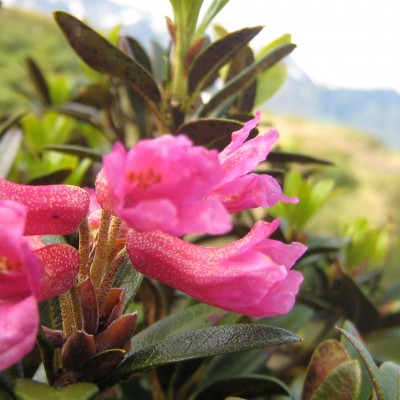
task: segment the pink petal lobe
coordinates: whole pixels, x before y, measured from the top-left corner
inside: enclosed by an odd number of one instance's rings
[[[306,248],[300,244],[286,245],[281,242],[283,254],[288,251],[291,255],[276,257],[274,245],[268,246],[268,236],[279,226],[279,221],[275,220],[270,224],[260,221],[253,228],[244,238],[220,248],[210,248],[197,246],[161,232],[140,232],[132,231],[128,239],[127,248],[129,256],[135,269],[151,278],[159,280],[186,293],[203,302],[228,310],[256,317],[262,317],[280,314],[284,310],[288,310],[292,305],[302,279],[301,273],[289,270],[292,265],[281,264],[275,261],[287,259],[290,263],[301,256]],[[272,248],[272,256],[267,252],[268,248]],[[292,283],[287,281],[294,276]],[[279,305],[274,299],[279,298]]]
[[[43,275],[40,284],[39,296],[39,301],[45,300],[65,292],[70,289],[75,281],[79,267],[79,254],[77,250],[71,246],[63,244],[53,244],[41,248],[35,251],[36,255],[41,262],[43,267]]]
[[[39,322],[39,318],[37,306],[37,299],[33,296],[29,296],[20,301],[15,302],[7,301],[0,301],[0,371],[4,370],[21,360],[28,352],[32,350],[35,344]]]
[[[62,235],[74,232],[78,227],[81,220],[86,217],[89,205],[89,197],[85,190],[75,186],[65,185],[32,186],[13,183],[0,178],[0,199],[11,200],[24,205],[28,208],[27,220],[24,235],[31,235],[58,234]]]

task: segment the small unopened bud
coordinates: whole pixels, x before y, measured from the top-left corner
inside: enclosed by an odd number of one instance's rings
[[[82,331],[74,331],[68,339],[62,348],[61,353],[62,360],[64,369],[71,371],[77,371],[81,370],[86,361],[92,356],[96,354],[96,343],[94,337]]]
[[[102,332],[95,337],[98,353],[109,349],[122,349],[129,343],[134,331],[136,327],[137,313],[133,313],[124,315],[117,319],[109,326]]]
[[[126,298],[125,293],[125,289],[121,288],[112,288],[109,293],[105,304],[103,314],[101,318],[103,322],[102,331],[111,324],[111,323],[122,315],[125,304]]]
[[[64,332],[60,330],[54,330],[44,326],[42,326],[42,328],[47,340],[49,341],[53,348],[58,348],[63,346],[63,345],[66,341],[66,336]]]

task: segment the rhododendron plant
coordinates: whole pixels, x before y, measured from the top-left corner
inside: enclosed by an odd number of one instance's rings
[[[27,207],[13,201],[0,200],[0,220],[3,224],[0,233],[0,371],[19,361],[28,352],[33,349],[39,324],[38,302],[60,294],[68,290],[72,285],[77,275],[79,264],[79,254],[74,248],[68,245],[56,244],[45,246],[40,244],[40,240],[35,240],[34,250],[29,245],[29,241],[22,235],[26,229],[26,224],[28,211]]]
[[[220,248],[210,248],[198,246],[161,232],[142,232],[132,231],[127,244],[128,253],[135,269],[152,278],[159,280],[184,292],[203,302],[228,310],[256,317],[264,317],[287,313],[292,308],[303,277],[298,271],[290,269],[307,248],[299,243],[286,244],[267,238],[279,225],[280,221],[276,220],[269,224],[260,220],[244,238]]]

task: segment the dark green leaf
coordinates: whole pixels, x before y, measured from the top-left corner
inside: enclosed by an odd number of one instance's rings
[[[100,111],[93,107],[85,105],[78,103],[71,102],[65,104],[61,106],[56,106],[49,108],[58,113],[68,115],[73,117],[84,122],[91,124],[97,128],[102,129],[100,120],[101,114],[100,116]]]
[[[191,96],[191,102],[203,88],[210,84],[211,78],[216,76],[216,74],[227,62],[231,61],[235,54],[241,50],[252,39],[262,30],[262,27],[256,26],[258,27],[246,28],[233,32],[214,42],[207,47],[195,57],[189,68],[188,81],[188,92]]]
[[[295,153],[284,152],[278,151],[271,151],[268,156],[268,161],[275,163],[285,163],[294,162],[302,164],[307,164],[312,163],[324,165],[333,165],[333,162],[328,160],[311,156]]]
[[[375,393],[378,400],[391,400],[388,394],[387,390],[384,386],[384,383],[381,375],[376,365],[371,356],[367,350],[361,342],[354,336],[350,333],[339,327],[336,327],[351,343],[356,349],[361,356],[366,366],[375,390]]]
[[[113,75],[130,84],[135,91],[144,98],[154,115],[164,122],[164,119],[160,111],[161,95],[158,87],[156,83],[149,73],[139,64],[92,29],[74,17],[61,11],[54,12],[56,21],[64,33],[69,42],[76,52],[86,63],[97,71]]]
[[[132,347],[135,352],[139,350],[147,348],[160,342],[167,337],[179,334],[186,331],[210,326],[214,324],[221,316],[225,316],[228,312],[219,309],[211,306],[200,303],[175,314],[169,316],[148,327],[136,335],[132,339]]]
[[[28,182],[27,183],[31,185],[41,185],[58,184],[63,182],[68,176],[71,172],[71,170],[69,169],[64,169],[53,172],[44,174],[44,175],[32,179]]]
[[[225,81],[229,81],[235,77],[245,69],[254,63],[254,57],[252,49],[248,45],[238,52],[230,64],[229,70]],[[238,93],[238,97],[236,101],[235,107],[242,112],[250,112],[253,110],[257,87],[257,82],[255,79],[251,84]]]
[[[10,127],[17,123],[20,119],[26,115],[26,112],[21,112],[23,113],[19,113],[9,118],[0,124],[0,137],[7,132]]]
[[[98,388],[93,383],[79,383],[60,388],[51,387],[41,383],[39,383],[29,379],[18,379],[15,386],[15,390],[18,400],[37,400],[41,399],[52,400],[88,400],[98,393]]]
[[[82,159],[83,158],[88,158],[92,160],[97,162],[101,162],[102,158],[102,155],[98,153],[98,152],[87,147],[74,145],[60,145],[54,144],[56,145],[49,145],[44,148],[47,150],[51,150],[58,151],[63,153],[75,155]]]
[[[114,281],[114,287],[117,287],[125,289],[126,301],[126,306],[128,307],[130,303],[135,296],[141,284],[143,279],[143,275],[136,271],[132,266],[129,260],[124,262],[119,270],[117,275]]]
[[[327,294],[327,299],[332,299],[341,306],[344,314],[348,319],[352,320],[359,329],[363,332],[369,332],[374,329],[379,325],[380,319],[378,311],[368,297],[363,293],[359,287],[350,277],[343,273],[338,278],[334,284],[333,292]]]
[[[231,141],[232,132],[239,130],[243,127],[243,124],[235,120],[223,119],[199,119],[182,124],[177,130],[176,133],[185,133],[195,144],[217,149],[221,150],[227,146]],[[253,129],[250,134],[250,138],[254,137],[258,134],[258,129]]]
[[[249,324],[243,325],[238,324],[236,325],[227,325],[213,326],[195,330],[185,331],[174,336],[168,337],[156,344],[138,351],[131,352],[129,357],[121,364],[110,378],[112,380],[118,377],[125,376],[158,366],[197,358],[207,357],[215,355],[287,343],[300,341],[299,337],[292,333],[275,327],[260,325],[253,325]]]
[[[144,68],[152,75],[152,69],[150,59],[146,52],[139,42],[135,39],[131,37],[127,36],[121,36],[119,40],[119,47],[128,55],[135,60]]]
[[[25,61],[26,61],[27,67],[31,78],[37,93],[42,103],[47,105],[52,103],[49,89],[43,74],[41,70],[37,64],[32,58],[28,57]]]
[[[235,377],[218,381],[211,384],[205,388],[199,393],[193,397],[193,400],[219,400],[231,396],[248,398],[249,397],[273,395],[288,395],[292,397],[290,389],[281,381],[278,379],[273,377],[257,375],[249,375],[245,376]]]
[[[258,74],[274,65],[284,57],[292,52],[297,47],[293,44],[285,44],[273,49],[257,61],[243,71],[237,76],[229,81],[222,89],[213,96],[207,104],[205,104],[199,112],[199,116],[203,118],[229,98],[245,88],[246,87],[251,84]]]

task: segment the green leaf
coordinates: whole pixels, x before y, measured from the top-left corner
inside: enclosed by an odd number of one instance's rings
[[[132,345],[133,351],[135,351],[143,349],[160,342],[167,337],[179,334],[186,331],[210,326],[214,324],[214,321],[219,319],[219,317],[226,315],[230,313],[217,308],[201,303],[194,306],[187,308],[180,312],[171,315],[153,324],[134,336],[132,339]]]
[[[387,391],[387,393],[390,399],[400,399],[400,366],[392,362],[388,361],[382,364],[379,369],[382,379],[383,384]]]
[[[143,275],[135,270],[129,260],[123,263],[123,264],[119,270],[117,275],[114,281],[114,287],[117,287],[125,289],[126,303],[126,307],[128,307],[130,303],[137,293],[141,284],[143,279]]]
[[[306,400],[313,399],[319,388],[323,386],[323,393],[326,389],[324,383],[328,381],[330,376],[340,367],[350,361],[350,358],[348,354],[338,341],[330,339],[319,344],[319,345],[315,350],[308,366],[302,393],[302,400]],[[360,373],[357,375],[349,375],[349,382],[352,382],[351,386],[354,386],[355,382],[360,381]],[[333,381],[337,382],[337,374],[335,374]],[[346,399],[352,399],[352,397],[346,397]],[[339,378],[340,376],[340,369],[339,371]]]
[[[15,386],[15,393],[18,399],[19,400],[44,400],[42,399],[51,400],[91,400],[98,392],[97,386],[91,383],[80,383],[60,388],[51,387],[28,379],[17,379]]]
[[[189,330],[173,336],[168,337],[153,345],[138,351],[131,352],[128,358],[119,366],[115,372],[109,379],[112,381],[123,376],[128,376],[134,373],[162,365],[193,359],[228,353],[281,344],[300,341],[299,337],[292,333],[275,327],[260,325],[247,324],[243,325],[238,324],[236,325],[227,325],[213,326],[195,330]]]
[[[0,167],[0,177],[6,179],[13,165],[21,144],[22,140],[22,130],[15,128],[8,130],[6,134],[1,137],[0,144],[0,161],[1,159]]]
[[[55,144],[53,145],[49,145],[44,148],[47,150],[51,150],[58,151],[62,153],[70,154],[75,155],[82,159],[83,158],[88,158],[92,160],[97,162],[101,162],[102,158],[102,154],[98,153],[98,152],[87,147],[75,145],[59,145]]]
[[[306,164],[313,163],[323,165],[333,165],[333,162],[326,159],[319,158],[312,156],[302,154],[294,153],[279,151],[271,151],[268,155],[268,162],[277,163],[285,163],[294,162],[302,164]]]
[[[330,373],[320,385],[312,396],[313,397],[304,397],[303,400],[324,400],[328,399],[333,400],[352,400],[357,399],[359,394],[360,380],[361,373],[360,372],[360,367],[357,360],[350,360],[341,364]]]
[[[371,356],[367,350],[361,342],[354,336],[350,333],[339,327],[336,327],[341,333],[343,335],[347,338],[360,354],[366,366],[375,390],[375,393],[378,400],[390,400],[392,399],[389,395],[386,388],[384,387],[384,383],[381,375],[378,369]]]
[[[343,336],[341,336],[340,342],[343,348],[345,349],[352,359],[358,360],[360,365],[361,371],[361,385],[359,399],[367,399],[370,395],[373,389],[373,386],[369,374],[368,370],[360,354],[350,342]],[[346,320],[343,325],[343,329],[349,332],[361,341],[361,339],[357,330],[353,323],[348,320]]]
[[[331,299],[336,304],[340,305],[343,311],[344,316],[354,322],[357,327],[363,332],[369,332],[377,328],[380,321],[380,317],[378,311],[368,297],[362,292],[360,288],[350,277],[343,273],[337,277],[334,283],[334,289],[330,292],[326,294],[326,298]]]
[[[207,386],[199,393],[190,398],[190,400],[219,400],[231,396],[249,398],[247,397],[280,395],[288,395],[293,397],[289,388],[280,380],[271,376],[253,375],[247,375],[245,376],[235,377],[229,378],[215,382]]]
[[[187,105],[185,102],[184,108],[190,106],[201,90],[211,83],[212,78],[215,78],[217,73],[221,67],[231,60],[243,47],[261,31],[262,27],[258,27],[246,28],[233,32],[214,42],[207,47],[195,57],[190,66],[188,76],[188,92],[190,95]]]
[[[279,203],[270,208],[269,211],[272,215],[282,217],[287,220],[289,231],[301,231],[307,223],[325,203],[333,197],[336,193],[334,189],[334,182],[328,179],[324,179],[316,182],[309,180],[304,180],[299,172],[295,171],[287,174],[285,178],[285,194],[290,197],[297,196],[300,200],[298,204]]]
[[[43,104],[51,104],[52,102],[50,95],[50,91],[46,81],[42,72],[38,65],[32,58],[28,57],[25,61],[26,62],[29,74],[38,95]]]
[[[207,115],[228,99],[249,85],[263,71],[271,67],[294,50],[296,46],[293,44],[284,44],[272,50],[243,71],[237,76],[229,81],[224,87],[211,98],[207,104],[205,104],[199,112],[199,116],[203,117]]]
[[[20,119],[26,115],[26,112],[23,112],[16,114],[7,119],[3,122],[0,125],[0,137],[6,133],[14,124],[18,123]]]
[[[281,87],[285,81],[287,77],[287,69],[286,65],[282,63],[279,63],[265,71],[259,74],[257,78],[257,86],[255,99],[254,103],[257,107],[261,105],[275,94]]]
[[[207,10],[206,10],[200,23],[199,23],[194,36],[194,40],[198,39],[199,38],[204,35],[207,28],[211,22],[215,17],[221,10],[229,1],[230,0],[214,0],[209,6]]]
[[[152,68],[150,59],[145,50],[140,43],[135,39],[131,37],[127,36],[121,36],[119,40],[119,47],[128,55],[137,62],[151,74],[152,74]]]
[[[221,150],[227,146],[231,141],[232,132],[239,130],[243,127],[243,124],[237,121],[228,119],[205,119],[197,119],[183,124],[177,129],[176,133],[183,133],[189,137],[196,144],[205,146],[209,148],[214,148]],[[250,132],[250,138],[255,137],[259,130],[255,129]]]
[[[57,10],[54,14],[56,21],[64,33],[71,45],[79,56],[91,67],[100,72],[110,74],[117,77],[131,85],[136,92],[143,97],[153,114],[162,122],[166,122],[164,116],[160,113],[161,95],[159,89],[156,83],[149,73],[139,64],[92,29],[74,17],[66,13]]]
[[[26,184],[33,185],[42,185],[59,184],[63,182],[68,176],[71,172],[71,169],[62,169],[57,171],[45,173],[42,175],[29,180]]]

